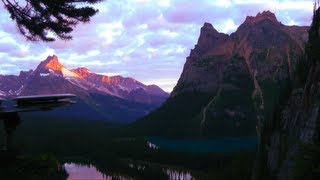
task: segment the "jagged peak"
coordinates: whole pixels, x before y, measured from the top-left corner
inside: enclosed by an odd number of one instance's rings
[[[205,22],[203,26],[200,31],[200,35],[198,39],[198,42],[193,50],[191,51],[190,56],[191,57],[195,57],[206,52],[211,48],[215,47],[218,44],[224,41],[229,36],[223,33],[220,33],[215,29],[211,23]]]
[[[78,69],[78,70],[90,72],[90,70],[88,68],[84,67],[80,67],[76,69]]]
[[[263,11],[261,14],[260,11],[257,15],[257,17],[261,16],[268,17],[270,17],[268,16],[276,18],[275,14],[272,12],[268,10],[267,11]]]
[[[31,69],[27,70],[29,71],[25,71],[21,70],[19,74],[19,76],[25,74],[30,74],[34,71]]]
[[[85,78],[92,72],[88,69],[84,67],[78,67],[80,68],[73,69],[70,71],[77,74],[79,76],[77,77]]]
[[[244,24],[254,24],[260,21],[268,19],[272,22],[275,23],[279,24],[280,23],[277,19],[275,15],[275,14],[268,10],[266,11],[261,12],[263,13],[259,12],[256,16],[247,16],[246,20],[245,20]]]
[[[203,28],[214,28],[212,24],[211,23],[205,22],[203,26]]]
[[[55,71],[59,71],[63,68],[65,67],[59,62],[59,61],[58,57],[55,55],[51,56],[49,56],[45,59],[47,60],[45,60],[40,63],[40,67],[44,67],[48,69],[54,70]]]
[[[213,26],[211,23],[205,22],[201,29],[201,31],[212,31],[218,33],[218,32]]]
[[[55,55],[51,56],[48,56],[45,60],[40,63],[35,71],[36,74],[42,76],[47,76],[48,74],[52,74],[60,76],[71,77],[79,77],[78,74],[71,71],[65,68],[59,61],[57,56]]]
[[[71,71],[79,72],[86,73],[91,73],[91,72],[88,68],[82,67],[78,67],[80,68],[72,69]]]
[[[20,77],[24,78],[29,76],[34,72],[31,68],[29,71],[20,71],[19,76]]]
[[[43,61],[46,62],[47,62],[47,63],[52,61],[55,62],[59,62],[58,57],[55,55],[51,55],[53,56],[49,56],[46,58],[47,59]]]

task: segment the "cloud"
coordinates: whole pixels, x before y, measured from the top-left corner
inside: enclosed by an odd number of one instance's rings
[[[186,58],[196,43],[200,33],[200,29],[204,22],[210,22],[218,31],[230,34],[245,20],[246,16],[253,16],[264,10],[272,10],[283,24],[310,25],[314,0],[272,0],[268,1],[252,0],[203,0],[199,1],[181,0],[126,0],[122,1],[106,1],[94,6],[99,9],[99,13],[93,17],[91,23],[81,24],[74,28],[73,41],[66,41],[58,40],[52,43],[34,42],[27,41],[18,32],[16,26],[6,11],[0,5],[0,57],[1,61],[0,74],[17,74],[22,70],[34,69],[43,60],[49,55],[56,54],[64,65],[68,68],[87,67],[93,72],[103,74],[114,75],[118,74],[131,77],[148,84],[157,84],[168,91],[172,89],[180,76]]]

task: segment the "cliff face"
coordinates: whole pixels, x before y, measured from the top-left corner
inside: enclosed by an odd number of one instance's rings
[[[300,46],[306,42],[307,27],[291,27],[280,24],[274,14],[269,11],[265,11],[256,15],[255,17],[247,17],[243,24],[240,25],[236,32],[228,36],[218,33],[211,27],[205,24],[201,31],[198,43],[188,58],[184,70],[172,96],[191,89],[203,92],[212,92],[213,96],[203,109],[196,119],[200,120],[202,134],[209,137],[226,136],[254,136],[256,133],[255,127],[263,126],[264,123],[272,120],[273,114],[277,111],[279,103],[283,95],[287,92],[291,85],[298,59],[303,56],[304,46]],[[211,39],[211,41],[205,39],[204,37]]]
[[[254,17],[249,16],[239,27],[235,33],[228,35],[218,32],[211,24],[207,23],[201,28],[198,42],[192,50],[186,62],[182,73],[178,83],[170,96],[174,96],[180,93],[193,91],[208,92],[212,93],[217,91],[221,83],[223,76],[223,72],[234,57],[243,57],[252,76],[254,76],[259,79],[265,79],[275,75],[279,79],[285,79],[287,75],[287,71],[291,71],[295,68],[291,65],[295,63],[297,56],[300,56],[304,50],[304,44],[307,40],[307,27],[286,26],[278,22],[274,14],[269,11],[265,11]],[[285,70],[284,66],[287,66]]]
[[[166,128],[168,132],[163,131],[158,133],[174,134],[180,136],[188,136],[225,137],[256,136],[256,126],[261,127],[265,121],[271,120],[282,95],[290,88],[290,83],[293,78],[297,61],[303,55],[304,49],[303,45],[307,40],[307,27],[285,26],[278,21],[273,13],[266,11],[247,18],[232,35],[220,34],[210,23],[205,23],[201,29],[199,38],[197,43],[188,56],[179,80],[170,97],[162,107],[148,116],[142,119],[139,123],[157,128],[161,127]],[[182,127],[166,126],[168,124],[186,125]],[[183,109],[189,112],[188,116],[184,113],[180,113]]]
[[[209,52],[216,49],[214,48],[221,46],[221,44],[227,43],[229,36],[225,34],[218,32],[210,23],[205,23],[203,27],[201,28],[199,37],[198,42],[193,50],[192,49],[189,58],[188,56],[184,66],[183,71],[180,78],[178,83],[171,94],[171,96],[175,96],[181,93],[193,91],[206,92],[211,93],[217,91],[219,82],[220,82],[222,77],[223,69],[226,63],[226,58],[217,58],[213,62],[211,55],[215,53],[220,54],[217,52]],[[233,48],[219,48],[223,51]],[[225,52],[219,52],[222,54]]]
[[[273,114],[272,120],[264,123],[260,129],[261,135],[259,148],[252,178],[257,180],[266,179],[319,179],[319,174],[314,170],[320,167],[317,156],[320,152],[317,146],[319,143],[319,134],[320,116],[319,112],[320,104],[320,60],[319,56],[320,48],[320,38],[319,29],[320,15],[319,10],[315,11],[312,25],[309,31],[309,40],[306,46],[306,54],[300,61],[298,68],[303,70],[293,78],[295,85],[289,96],[283,96],[283,105],[279,107],[279,112]],[[304,150],[310,148],[311,146],[312,150]]]

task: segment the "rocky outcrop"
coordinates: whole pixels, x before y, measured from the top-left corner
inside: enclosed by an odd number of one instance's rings
[[[227,47],[223,47],[219,48],[220,45],[228,44],[227,39],[228,41],[229,36],[225,34],[218,32],[210,23],[205,23],[200,32],[200,36],[198,42],[195,47],[191,52],[184,66],[184,68],[180,78],[171,95],[171,96],[175,96],[180,93],[194,91],[207,92],[211,93],[217,91],[219,82],[221,81],[223,70],[226,63],[226,57],[220,57],[219,54],[224,55],[226,50],[231,50]],[[217,58],[213,57],[217,53]],[[224,52],[219,52],[217,49],[218,49]]]
[[[192,50],[186,60],[183,71],[178,82],[173,91],[166,105],[175,104],[177,109],[181,109],[185,108],[186,104],[181,104],[176,100],[185,97],[192,97],[196,94],[200,97],[210,97],[205,101],[191,99],[188,104],[198,104],[199,113],[193,112],[193,117],[186,117],[175,115],[171,117],[166,117],[169,123],[175,121],[183,121],[191,124],[200,136],[212,137],[231,136],[256,136],[256,126],[261,127],[265,121],[271,120],[279,102],[281,95],[290,89],[290,85],[293,78],[298,59],[303,55],[304,49],[303,45],[307,40],[307,27],[286,26],[278,22],[274,14],[269,11],[265,11],[256,15],[255,17],[247,17],[243,24],[238,27],[237,31],[229,35],[219,33],[210,23],[205,23],[201,29],[198,42]],[[157,121],[164,121],[161,114],[166,112],[162,108],[145,119]]]
[[[320,94],[319,79],[309,79],[307,83],[310,83],[310,87],[309,91],[306,87],[297,88],[293,90],[282,109],[281,113],[275,115],[273,121],[267,122],[261,130],[262,131],[261,140],[256,166],[253,172],[253,179],[266,179],[267,176],[270,179],[295,179],[297,169],[296,168],[296,163],[295,159],[299,153],[299,144],[312,144],[319,138],[319,133],[318,126],[320,122],[319,110],[320,104],[319,98]],[[312,68],[309,73],[309,77],[320,77],[320,64],[317,64],[316,67]]]
[[[320,10],[315,11],[313,22],[309,31],[309,40],[306,46],[306,54],[300,60],[298,68],[304,69],[294,76],[293,81],[293,89],[287,95],[283,95],[278,111],[273,113],[273,118],[263,123],[263,126],[259,129],[261,133],[259,146],[255,165],[252,178],[253,180],[274,179],[319,179],[319,174],[313,170],[320,166],[316,159],[319,152],[318,146],[309,151],[304,151],[303,148],[315,146],[319,143],[319,130],[320,116],[319,112],[320,104],[320,70],[319,55],[320,47],[318,43],[320,39],[319,28],[319,24]],[[303,83],[294,83],[301,80]]]

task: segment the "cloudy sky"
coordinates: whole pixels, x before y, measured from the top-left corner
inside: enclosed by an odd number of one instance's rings
[[[210,22],[218,31],[230,34],[245,20],[246,16],[254,16],[259,12],[270,10],[275,13],[279,21],[287,25],[310,25],[314,0],[191,0],[106,0],[96,6],[100,11],[89,24],[80,24],[72,34],[74,40],[66,42],[59,40],[53,43],[31,42],[25,40],[17,31],[15,25],[1,4],[0,9],[0,74],[19,74],[20,70],[35,69],[38,64],[48,56],[56,54],[63,65],[70,69],[78,67],[86,67],[96,73],[108,75],[120,75],[134,78],[146,84],[156,84],[170,92],[176,83],[182,71],[185,60],[196,43],[199,35],[199,31],[204,22]]]

